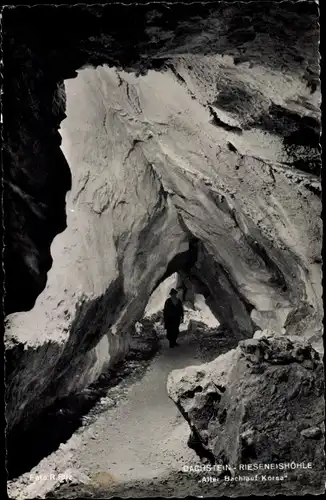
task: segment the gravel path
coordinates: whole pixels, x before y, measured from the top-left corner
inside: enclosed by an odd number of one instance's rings
[[[31,472],[37,475],[44,474],[48,478],[51,473],[69,473],[74,479],[59,482],[57,478],[50,480],[37,480],[33,482],[28,474],[23,475],[9,487],[9,497],[19,500],[30,498],[118,498],[175,497],[197,496],[202,497],[237,496],[267,494],[300,494],[301,485],[295,483],[283,484],[265,484],[225,482],[223,478],[214,483],[200,481],[205,473],[186,473],[182,471],[183,465],[194,466],[200,464],[199,458],[187,445],[190,428],[166,393],[166,378],[172,370],[212,360],[219,354],[231,349],[237,342],[222,334],[211,331],[206,333],[185,333],[181,335],[179,348],[169,349],[165,339],[160,339],[160,350],[153,359],[144,375],[139,379],[130,376],[108,392],[107,396],[98,406],[98,416],[94,415],[64,444],[54,453],[40,462]],[[105,407],[106,399],[116,399],[116,406]]]
[[[179,340],[180,346],[170,350],[164,337],[159,338],[160,348],[141,378],[131,375],[122,380],[120,384],[108,390],[107,394],[92,411],[92,416],[84,418],[85,424],[67,442],[62,444],[58,450],[42,460],[34,469],[10,483],[8,490],[10,497],[22,500],[26,498],[43,498],[47,495],[67,498],[75,496],[98,496],[98,490],[106,496],[112,496],[114,489],[119,488],[128,491],[130,484],[139,483],[143,484],[160,482],[167,483],[167,477],[178,477],[182,482],[186,479],[182,469],[182,465],[194,465],[199,463],[198,455],[186,445],[190,433],[188,425],[168,396],[166,388],[167,375],[173,370],[212,360],[220,353],[230,349],[234,342],[213,330],[205,332],[182,332]],[[75,480],[60,485],[57,479],[51,480],[45,479],[32,481],[31,477],[43,475],[47,478],[53,473],[57,474],[70,471]],[[105,402],[116,400],[114,405]],[[125,496],[122,490],[120,496]]]
[[[80,448],[75,453],[74,466],[89,475],[102,472],[110,471],[119,483],[132,480],[147,479],[154,478],[171,470],[180,470],[181,464],[197,461],[196,454],[186,446],[189,433],[189,428],[172,401],[168,397],[166,387],[166,380],[169,373],[176,368],[181,368],[202,362],[196,351],[196,345],[190,342],[184,337],[179,348],[169,349],[164,344],[160,353],[153,361],[143,378],[132,385],[128,388],[126,398],[115,407],[102,414],[92,426],[92,440],[87,433],[83,436]]]

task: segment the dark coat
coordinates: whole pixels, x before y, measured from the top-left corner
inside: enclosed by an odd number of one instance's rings
[[[177,300],[179,301],[175,304],[174,305],[170,297],[165,302],[163,315],[164,317],[164,322],[165,328],[173,326],[179,326],[184,316],[184,312],[182,303],[180,299]]]

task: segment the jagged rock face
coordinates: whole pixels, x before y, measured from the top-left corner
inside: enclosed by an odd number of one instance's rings
[[[220,356],[210,363],[171,372],[167,383],[168,393],[188,422],[201,448],[200,452],[214,463],[225,464],[237,468],[240,464],[261,463],[295,463],[312,462],[309,482],[320,480],[324,465],[324,402],[323,398],[324,386],[323,365],[318,353],[298,337],[288,337],[262,332],[258,338],[241,341],[236,349]],[[257,471],[260,475],[267,472]],[[301,474],[297,469],[294,474]]]
[[[42,99],[38,89],[68,117],[61,123],[63,179],[56,179],[60,197],[40,199],[38,195],[46,185],[50,190],[52,175],[38,175],[39,182],[28,210],[31,217],[18,239],[18,215],[23,209],[11,193],[28,193],[34,181],[33,159],[24,146],[8,176],[8,203],[16,207],[8,215],[11,227],[8,249],[14,248],[9,275],[14,283],[15,254],[26,262],[20,266],[22,279],[34,287],[29,306],[44,285],[44,274],[50,265],[40,265],[38,240],[30,234],[32,222],[37,238],[42,239],[44,224],[48,224],[47,211],[58,207],[59,227],[49,223],[50,232],[44,244],[48,248],[53,235],[63,229],[64,209],[63,198],[69,188],[68,164],[72,175],[72,187],[66,198],[67,229],[56,237],[51,245],[52,265],[46,286],[31,311],[8,316],[7,330],[7,419],[10,428],[24,418],[25,424],[40,408],[34,402],[40,397],[44,406],[90,383],[128,348],[128,331],[142,316],[151,293],[165,277],[178,271],[186,274],[197,292],[205,295],[207,303],[223,327],[240,336],[252,336],[256,328],[272,327],[311,336],[319,331],[322,313],[320,281],[320,187],[316,171],[319,159],[316,142],[319,132],[319,91],[307,86],[306,67],[316,67],[316,47],[302,41],[299,50],[305,62],[299,63],[283,43],[284,54],[280,56],[271,35],[261,54],[261,34],[256,40],[231,38],[230,34],[241,12],[237,6],[229,6],[222,12],[230,22],[219,23],[220,7],[206,13],[199,31],[198,20],[190,13],[187,21],[178,18],[179,30],[172,44],[165,40],[172,19],[162,29],[164,17],[150,16],[143,27],[147,37],[160,40],[155,49],[149,49],[149,58],[125,59],[121,40],[116,42],[116,60],[109,50],[106,56],[98,50],[109,40],[92,40],[88,31],[77,67],[73,67],[71,52],[65,59],[70,68],[77,69],[85,62],[106,62],[129,69],[155,67],[146,74],[138,75],[108,66],[82,69],[75,78],[64,81],[66,96],[59,98],[58,87],[62,78],[71,76],[66,66],[60,73],[57,59],[50,86],[42,87],[48,68],[40,58],[39,87],[28,86],[30,100]],[[50,141],[60,151],[56,128],[44,119],[48,109],[41,106],[34,117],[39,127],[35,143],[51,128]],[[8,133],[8,159],[16,158],[13,145],[27,142],[31,129],[19,129],[18,138]],[[301,19],[298,28],[313,38],[316,32]],[[37,165],[46,173],[48,168],[48,154],[43,152]],[[272,8],[266,19],[282,26],[285,20],[279,20]],[[146,37],[136,45],[136,52],[150,46]],[[26,308],[23,300],[9,306],[9,311]],[[284,11],[297,24],[300,15]],[[28,168],[21,169],[20,158],[24,156]],[[237,59],[243,51],[249,62]],[[305,157],[304,169],[296,160]],[[41,248],[44,259],[50,253]],[[310,18],[313,27],[315,13]]]
[[[46,274],[51,266],[50,246],[54,236],[66,228],[64,199],[71,182],[69,168],[59,148],[61,140],[56,128],[64,117],[64,97],[61,92],[63,80],[76,75],[76,70],[87,64],[103,64],[143,72],[149,68],[162,69],[176,54],[210,55],[232,55],[234,63],[226,70],[212,65],[210,83],[206,59],[198,69],[202,89],[207,85],[210,92],[209,99],[204,95],[216,123],[223,121],[223,112],[236,111],[237,119],[228,124],[235,131],[254,122],[263,130],[272,130],[282,139],[287,135],[287,145],[294,155],[297,168],[317,172],[320,154],[316,152],[319,130],[316,121],[316,100],[319,96],[318,25],[318,5],[314,2],[255,2],[255,10],[250,2],[230,3],[226,1],[213,4],[169,5],[105,5],[64,7],[48,6],[6,8],[3,13],[4,98],[3,102],[4,132],[5,195],[4,202],[7,231],[5,237],[6,290],[5,309],[7,313],[30,309],[46,283]],[[261,67],[269,68],[271,78],[254,85]],[[187,71],[179,60],[176,76],[180,81],[187,80]],[[244,68],[254,86],[233,77],[235,71],[241,74]],[[282,99],[284,84],[292,93],[285,92],[286,102]],[[282,75],[283,87],[278,86],[277,75]],[[259,142],[269,149],[262,133]],[[215,105],[219,108],[216,116]]]

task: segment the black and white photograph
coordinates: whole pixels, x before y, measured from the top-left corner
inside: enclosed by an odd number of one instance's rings
[[[11,499],[251,497],[322,495],[325,491],[325,424],[322,261],[322,169],[321,18],[319,1],[258,0],[190,2],[125,2],[63,4],[5,5],[1,11],[1,140],[3,237],[2,242],[2,270],[3,274],[5,463],[7,495]]]

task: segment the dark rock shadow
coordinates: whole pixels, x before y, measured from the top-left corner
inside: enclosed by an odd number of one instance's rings
[[[114,407],[119,397],[119,393],[113,389],[128,379],[138,380],[142,377],[154,355],[158,352],[159,346],[158,340],[154,333],[152,326],[147,325],[140,336],[135,333],[131,335],[130,349],[125,358],[117,363],[99,377],[97,381],[81,391],[59,399],[53,404],[40,413],[27,427],[20,425],[13,428],[6,439],[8,480],[13,479],[30,470],[35,466],[45,457],[57,450],[61,444],[67,442],[75,432],[84,425],[83,417],[87,415],[88,425],[94,420],[101,411],[105,411],[108,406],[97,406],[102,397],[108,396],[110,400],[109,405]]]

